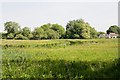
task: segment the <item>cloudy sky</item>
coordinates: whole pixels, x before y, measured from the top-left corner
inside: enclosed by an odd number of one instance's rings
[[[109,26],[113,25],[117,25],[118,23],[118,2],[116,1],[107,1],[107,0],[103,2],[96,1],[87,2],[89,1],[72,1],[74,0],[68,1],[64,1],[58,2],[53,0],[52,2],[48,1],[38,2],[37,1],[31,2],[32,0],[28,2],[13,2],[8,2],[7,0],[2,3],[1,2],[0,10],[0,14],[2,14],[2,21],[0,22],[4,23],[7,21],[14,21],[19,23],[22,28],[26,26],[31,28],[32,31],[35,27],[38,27],[46,23],[57,23],[65,27],[68,22],[68,21],[76,19],[80,19],[80,18],[84,19],[85,22],[87,22],[98,31],[103,31],[105,32],[108,28]],[[0,31],[3,31],[4,29],[4,25],[0,25],[3,27],[0,27]]]

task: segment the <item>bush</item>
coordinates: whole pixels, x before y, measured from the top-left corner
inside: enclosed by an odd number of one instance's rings
[[[7,36],[7,39],[13,39],[14,38],[14,34],[13,33],[9,33]]]
[[[17,34],[19,35],[16,35],[15,39],[18,39],[27,40],[29,39],[21,34]]]

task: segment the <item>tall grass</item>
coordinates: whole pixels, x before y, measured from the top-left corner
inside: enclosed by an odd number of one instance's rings
[[[61,40],[15,40],[3,40],[1,45],[3,46],[3,56],[2,54],[3,65],[2,70],[3,68],[3,73],[2,77],[5,78],[61,78],[70,79],[74,79],[97,78],[114,78],[119,76],[120,74],[116,75],[114,75],[118,73],[119,69],[115,70],[117,71],[111,71],[114,69],[112,68],[118,67],[114,62],[118,57],[118,40],[116,39],[92,39],[80,40],[65,39]],[[108,72],[114,72],[112,73],[114,74],[110,73]],[[119,64],[119,59],[118,62]]]

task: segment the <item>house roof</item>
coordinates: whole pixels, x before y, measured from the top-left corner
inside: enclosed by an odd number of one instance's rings
[[[108,35],[113,36],[117,36],[119,35],[115,33],[111,33]]]

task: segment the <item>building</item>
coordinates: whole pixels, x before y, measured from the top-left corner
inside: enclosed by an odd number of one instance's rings
[[[106,37],[107,38],[117,38],[118,36],[118,34],[114,33],[109,33],[111,34],[107,34]]]
[[[99,38],[117,38],[118,36],[119,35],[115,33],[112,33],[108,34],[101,34],[100,33]]]

